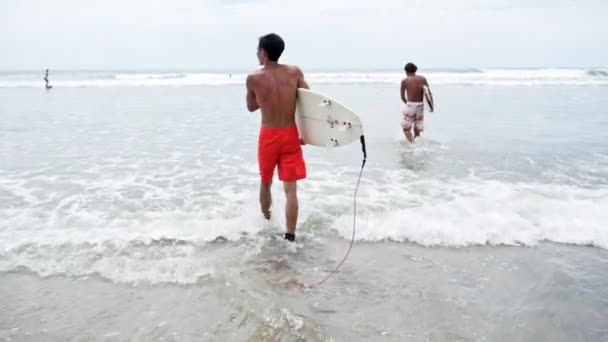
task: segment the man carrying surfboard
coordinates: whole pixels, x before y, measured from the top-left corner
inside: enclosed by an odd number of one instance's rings
[[[407,63],[404,68],[407,76],[401,81],[400,96],[406,107],[403,112],[402,127],[405,136],[410,143],[414,143],[416,137],[418,137],[424,128],[424,98],[427,97],[431,113],[434,110],[432,96],[430,92],[428,83],[425,77],[416,74],[417,66],[412,63]],[[412,136],[412,127],[414,132]]]
[[[297,181],[306,178],[306,168],[302,153],[301,142],[295,122],[296,101],[298,88],[309,88],[301,70],[296,66],[279,64],[278,61],[284,50],[285,44],[282,38],[276,34],[272,33],[259,38],[257,57],[262,68],[248,75],[246,82],[247,93],[246,98],[247,108],[251,113],[261,108],[261,126],[258,144],[258,159],[261,181],[259,198],[262,212],[266,219],[270,219],[271,195],[271,185],[275,168],[278,166],[279,179],[284,182],[284,190],[286,197],[286,226],[285,240],[294,241],[298,214]]]

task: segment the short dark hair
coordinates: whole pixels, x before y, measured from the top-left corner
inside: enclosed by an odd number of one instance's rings
[[[278,35],[274,33],[270,33],[259,38],[258,49],[264,50],[271,61],[276,62],[281,56],[285,48],[285,44],[283,39]]]
[[[410,62],[405,65],[404,70],[408,73],[415,73],[417,71],[418,67],[414,64]]]

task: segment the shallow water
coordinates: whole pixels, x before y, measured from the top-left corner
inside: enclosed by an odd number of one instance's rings
[[[307,289],[337,263],[348,246],[352,225],[352,196],[361,159],[360,147],[355,144],[338,149],[304,148],[310,178],[299,185],[301,211],[297,245],[289,245],[277,238],[283,227],[281,190],[275,185],[273,222],[262,221],[257,202],[258,177],[255,153],[259,116],[245,112],[243,85],[55,88],[51,91],[10,87],[0,89],[0,272],[0,337],[22,340],[108,339],[229,340],[394,340],[433,341],[530,340],[599,341],[608,338],[608,296],[605,275],[608,270],[608,211],[608,88],[600,86],[470,86],[441,84],[433,88],[439,112],[427,115],[425,136],[413,146],[404,143],[399,130],[400,106],[395,84],[330,84],[321,82],[312,86],[342,101],[362,115],[370,155],[359,192],[357,242],[342,272],[318,289]]]
[[[324,263],[330,264],[329,258],[336,255],[342,244],[338,241],[320,243],[306,242],[295,251],[287,251],[283,241],[265,242],[254,254],[245,242],[207,246],[208,253],[217,257],[218,273],[189,285],[129,285],[112,283],[96,277],[58,277],[42,278],[21,272],[4,273],[0,286],[0,310],[5,318],[0,325],[0,337],[26,341],[49,340],[156,340],[319,341],[377,340],[382,341],[602,341],[608,338],[607,322],[608,312],[608,256],[603,249],[543,244],[536,247],[474,247],[462,248],[422,247],[410,244],[376,242],[359,244],[341,274],[320,288],[308,289],[302,284],[320,273],[310,270],[310,263],[326,255]]]

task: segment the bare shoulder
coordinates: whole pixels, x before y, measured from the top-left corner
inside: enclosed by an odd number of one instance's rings
[[[262,71],[260,70],[256,70],[248,75],[246,80],[246,84],[249,86],[254,84],[258,82],[259,80],[263,75]]]
[[[257,70],[255,71],[254,71],[249,74],[248,73],[247,79],[252,79],[252,80],[260,78],[263,74],[263,71],[261,70]]]
[[[428,87],[430,87],[428,82],[426,78],[427,77],[423,77],[423,84]]]
[[[296,65],[290,65],[284,64],[283,66],[289,70],[292,71],[296,72],[301,71],[300,67]]]
[[[301,75],[303,74],[301,69],[299,66],[293,65],[284,65],[286,71],[287,71],[291,74],[297,75]]]

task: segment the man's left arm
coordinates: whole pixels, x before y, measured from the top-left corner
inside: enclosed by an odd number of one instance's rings
[[[294,67],[297,75],[297,88],[310,89],[310,87],[304,77],[304,75],[300,68],[298,67]]]
[[[258,103],[256,98],[255,93],[252,88],[253,80],[252,76],[250,74],[247,78],[246,83],[247,93],[246,97],[247,109],[251,112],[253,112],[259,109],[260,107]]]
[[[430,98],[430,103],[432,103],[432,105],[430,107],[430,112],[434,112],[434,101],[432,93],[430,89],[430,87],[426,78],[425,76],[423,79],[423,83],[427,88],[428,93]]]
[[[426,78],[427,77],[423,77],[423,82],[424,86],[425,86],[430,89],[430,87]]]

